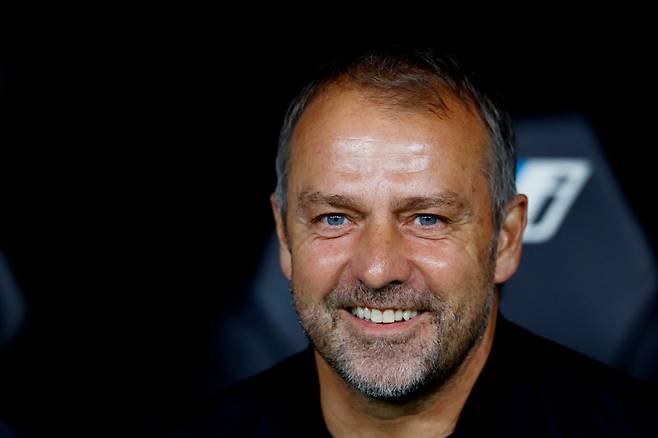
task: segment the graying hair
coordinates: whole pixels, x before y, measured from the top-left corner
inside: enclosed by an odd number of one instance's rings
[[[374,51],[347,62],[334,65],[321,71],[317,78],[309,82],[293,100],[288,108],[280,133],[276,161],[277,183],[275,196],[284,221],[287,210],[287,190],[290,167],[290,147],[296,125],[309,104],[325,89],[339,83],[355,87],[377,103],[392,108],[403,108],[409,110],[427,110],[440,117],[445,117],[448,109],[442,97],[448,94],[454,95],[468,107],[475,106],[488,131],[489,143],[483,171],[487,179],[492,208],[492,221],[497,230],[501,226],[505,213],[505,205],[516,195],[515,176],[515,142],[510,116],[488,96],[465,74],[452,56],[436,54],[433,50],[394,50]]]

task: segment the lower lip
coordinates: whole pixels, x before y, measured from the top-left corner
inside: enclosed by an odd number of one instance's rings
[[[390,323],[375,323],[361,319],[354,315],[349,311],[345,309],[342,309],[346,317],[362,331],[373,334],[387,334],[405,331],[412,327],[427,317],[425,312],[419,314],[415,317],[409,320],[403,320]]]

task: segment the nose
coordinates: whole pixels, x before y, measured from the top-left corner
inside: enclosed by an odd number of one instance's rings
[[[367,286],[374,289],[379,289],[391,283],[402,283],[407,281],[411,273],[411,267],[408,259],[405,254],[403,237],[394,223],[380,223],[366,226],[360,237],[357,250],[352,261],[353,271],[357,278]]]

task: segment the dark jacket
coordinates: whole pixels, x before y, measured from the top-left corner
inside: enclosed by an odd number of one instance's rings
[[[567,348],[537,336],[499,316],[491,354],[464,407],[453,436],[460,437],[658,437],[658,397],[654,386],[634,379]],[[232,436],[261,437],[328,436],[321,412],[318,381],[312,348],[309,348],[262,373],[230,388],[214,399],[196,407],[171,436],[189,437]]]

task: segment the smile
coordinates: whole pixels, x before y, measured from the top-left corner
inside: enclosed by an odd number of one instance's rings
[[[348,310],[355,316],[366,321],[378,324],[388,324],[404,320],[405,321],[412,319],[418,315],[418,311],[410,309],[381,309],[356,306]]]

